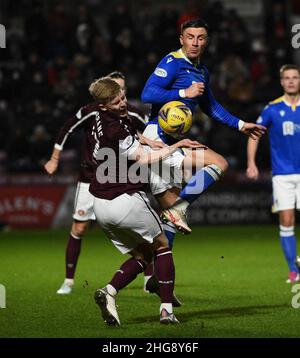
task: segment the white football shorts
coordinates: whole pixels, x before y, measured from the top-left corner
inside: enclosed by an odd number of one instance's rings
[[[172,155],[161,161],[153,164],[151,164],[151,168],[149,178],[149,183],[152,194],[155,195],[160,194],[169,189],[173,187],[177,187],[181,189],[183,180],[182,167],[182,163],[185,157],[184,152],[180,149],[176,150]],[[154,141],[162,141],[158,134],[158,124],[149,124],[146,128],[143,133],[144,136]],[[144,146],[145,150],[152,151],[152,149]]]
[[[161,221],[156,213],[152,208],[148,199],[144,192],[140,192],[130,195],[126,193],[111,200],[102,199],[94,197],[94,210],[98,222],[105,233],[119,251],[124,254],[128,253],[141,244],[147,242],[152,243],[154,238],[163,232]]]
[[[94,197],[89,191],[89,183],[78,182],[75,196],[74,207],[73,219],[76,220],[81,221],[96,220],[96,217],[94,213],[93,205],[94,201]]]
[[[287,175],[276,175],[272,177],[273,193],[273,204],[272,211],[276,212],[289,209],[296,209],[300,210],[300,174],[289,174]]]

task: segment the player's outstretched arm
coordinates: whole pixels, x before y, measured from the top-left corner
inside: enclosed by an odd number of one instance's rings
[[[138,132],[138,136],[139,142],[143,145],[148,145],[150,148],[155,149],[160,149],[166,146],[166,144],[161,141],[155,141],[151,140],[148,138],[139,133]]]
[[[53,175],[57,170],[60,157],[60,155],[61,151],[55,148],[54,148],[50,159],[44,166],[45,171],[50,175]]]
[[[254,140],[259,139],[265,132],[267,128],[261,125],[256,124],[254,123],[244,122],[244,123],[240,131]]]
[[[259,139],[252,139],[251,136],[248,140],[247,151],[247,165],[246,176],[250,179],[257,180],[259,175],[259,171],[256,165],[255,159],[258,146],[259,142]]]
[[[230,113],[215,99],[211,90],[209,86],[206,86],[206,89],[204,93],[200,98],[200,106],[204,113],[215,120],[219,121],[221,123],[237,129],[243,133],[249,136],[254,139],[259,138],[263,135],[266,129],[264,126],[259,125],[247,122],[245,122],[234,116]]]
[[[168,157],[173,154],[176,150],[183,147],[188,148],[205,148],[203,145],[196,141],[193,141],[188,139],[184,139],[170,146],[166,146],[163,148],[157,151],[149,153],[144,150],[142,146],[139,145],[134,151],[128,155],[129,159],[135,160],[137,161],[142,165],[150,164],[164,159]]]

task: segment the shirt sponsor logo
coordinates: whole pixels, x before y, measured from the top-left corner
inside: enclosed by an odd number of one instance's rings
[[[167,77],[167,71],[161,68],[157,67],[154,73],[156,73],[154,74],[160,77]]]
[[[295,124],[294,122],[290,121],[285,121],[282,123],[283,133],[284,136],[288,135],[292,135],[299,134],[300,132],[300,124]]]
[[[286,121],[282,123],[283,133],[284,136],[290,135],[294,135],[295,131],[294,124],[292,121]]]

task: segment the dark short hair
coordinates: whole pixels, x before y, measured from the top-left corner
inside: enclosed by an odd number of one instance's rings
[[[108,77],[114,79],[118,79],[120,78],[124,80],[125,80],[125,76],[122,72],[118,71],[114,71],[112,72],[105,77]]]
[[[181,34],[187,28],[205,28],[208,34],[209,30],[209,28],[206,22],[202,19],[198,18],[199,19],[195,19],[189,20],[185,22],[181,25]]]

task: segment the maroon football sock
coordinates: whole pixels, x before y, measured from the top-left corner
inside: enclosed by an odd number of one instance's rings
[[[144,276],[152,276],[154,272],[154,266],[152,261],[146,268],[144,271]]]
[[[141,260],[133,258],[130,258],[130,259],[123,263],[119,270],[116,272],[111,281],[110,284],[111,285],[118,291],[127,285],[134,280],[139,273],[143,272],[146,266],[145,262]]]
[[[76,267],[81,248],[81,239],[77,239],[72,236],[72,234],[70,234],[70,235],[66,250],[66,278],[71,279],[73,279],[75,274]]]
[[[158,250],[155,254],[154,266],[155,268],[155,274],[158,280],[160,289],[161,303],[172,303],[173,294],[175,279],[175,269],[173,260],[172,251],[168,248],[164,249]]]

